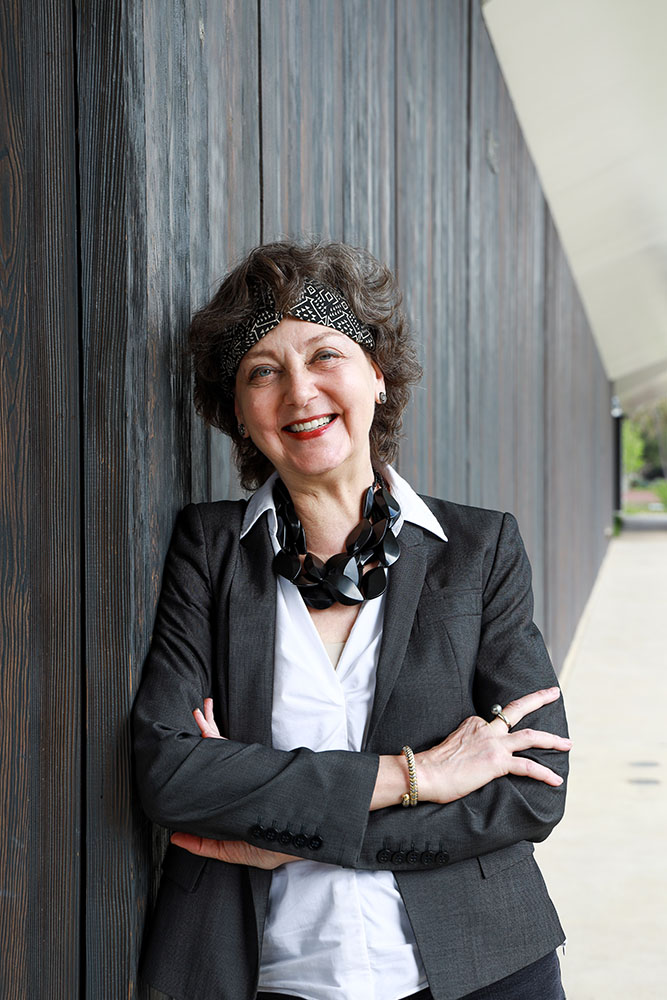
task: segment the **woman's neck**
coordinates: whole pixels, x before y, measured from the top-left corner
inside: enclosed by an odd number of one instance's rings
[[[297,514],[305,531],[308,551],[324,560],[337,553],[344,551],[347,537],[362,517],[362,502],[366,491],[373,481],[374,474],[369,461],[368,469],[360,471],[353,476],[331,475],[320,477],[314,482],[285,481]]]

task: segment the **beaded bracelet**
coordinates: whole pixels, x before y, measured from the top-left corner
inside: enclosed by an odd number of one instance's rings
[[[408,767],[409,785],[409,792],[402,795],[402,805],[406,807],[410,806],[415,807],[418,803],[418,790],[414,754],[412,750],[409,746],[403,746],[402,751],[406,758]]]

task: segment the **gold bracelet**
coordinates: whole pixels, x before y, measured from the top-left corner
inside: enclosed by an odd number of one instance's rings
[[[403,746],[402,751],[406,758],[408,767],[409,785],[409,792],[402,795],[402,805],[406,807],[410,806],[415,807],[418,803],[418,791],[415,762],[414,754],[412,750],[409,746]]]

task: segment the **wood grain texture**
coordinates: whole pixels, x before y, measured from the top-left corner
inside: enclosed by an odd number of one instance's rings
[[[422,492],[465,502],[466,496],[467,433],[466,422],[466,233],[467,71],[467,4],[413,1],[397,4],[396,52],[397,130],[396,151],[397,189],[398,277],[405,296],[406,311],[421,340],[421,358],[425,374],[405,418],[406,439],[401,448],[399,470]]]
[[[282,4],[261,0],[262,162],[262,241],[288,236],[310,236],[342,240],[366,247],[393,267],[395,258],[394,201],[394,0],[358,0],[336,5],[324,0],[288,0]]]
[[[141,428],[145,412],[140,373],[134,371],[130,334],[144,338],[130,320],[139,296],[135,274],[128,283],[127,202],[140,178],[126,174],[127,114],[125,95],[122,9],[115,5],[92,3],[78,8],[77,34],[79,107],[81,244],[83,457],[84,465],[86,700],[86,857],[85,928],[86,938],[85,995],[124,995],[137,963],[141,917],[134,894],[133,871],[137,850],[133,819],[128,713],[139,662],[133,640],[136,622],[140,628],[146,615],[142,581],[147,530],[133,501],[133,478],[142,469]]]
[[[226,272],[246,253],[261,241],[260,140],[259,21],[256,4],[238,0],[208,0],[200,22],[203,26],[201,79],[206,81],[207,104],[200,106],[207,124],[207,146],[199,149],[197,169],[206,175],[208,209],[206,216],[201,215],[192,241],[200,240],[208,245],[208,270],[200,269],[201,285],[193,290],[193,306],[200,306],[206,302]],[[231,458],[228,438],[213,429],[210,433],[210,496],[220,499],[235,498],[242,494]]]
[[[609,488],[612,446],[609,386],[555,228],[549,219],[547,230],[547,296],[545,313],[547,382],[545,528],[545,555],[547,571],[547,635],[555,662],[562,663],[606,549],[605,529],[611,524],[612,493]]]
[[[280,3],[260,0],[262,50],[261,73],[262,101],[262,241],[303,234],[335,239],[342,239],[343,207],[343,175],[341,151],[343,147],[343,5],[320,0],[286,0]]]
[[[2,173],[0,312],[2,316],[2,351],[0,369],[0,502],[2,530],[0,545],[0,628],[2,708],[0,767],[0,872],[0,995],[9,998],[77,995],[79,985],[81,753],[80,724],[80,663],[81,651],[76,198],[73,39],[69,8],[53,3],[7,4],[0,11],[0,165]]]

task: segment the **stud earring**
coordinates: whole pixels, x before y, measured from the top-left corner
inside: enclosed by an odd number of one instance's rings
[[[382,404],[386,403],[387,397],[386,393],[384,391],[380,391],[379,394],[379,403]]]
[[[245,438],[246,434],[246,428],[244,424],[239,422],[238,427],[238,431],[239,435],[243,438]]]

